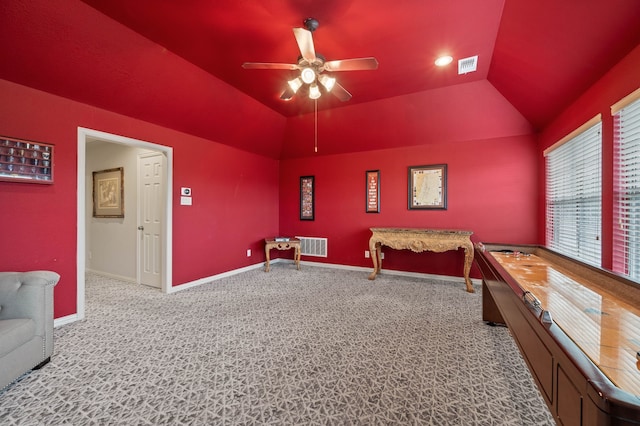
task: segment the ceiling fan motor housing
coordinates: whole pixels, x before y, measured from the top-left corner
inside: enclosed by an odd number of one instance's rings
[[[319,25],[319,21],[314,18],[311,17],[304,19],[303,24],[304,26],[308,31],[313,32],[317,29]]]

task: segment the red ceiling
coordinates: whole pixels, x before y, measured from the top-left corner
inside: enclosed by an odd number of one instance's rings
[[[283,114],[292,116],[311,103],[306,99],[283,102],[279,97],[292,72],[277,70],[246,70],[240,67],[243,62],[273,62],[296,63],[300,54],[291,28],[302,27],[302,19],[311,16],[321,23],[314,35],[315,49],[329,60],[374,56],[379,61],[379,70],[373,71],[343,72],[335,75],[339,81],[353,96],[350,104],[365,102],[486,78],[502,10],[503,0],[484,0],[481,8],[476,7],[478,0],[436,1],[403,1],[403,7],[389,7],[389,0],[297,0],[260,2],[235,0],[162,2],[155,0],[84,0],[89,4]],[[452,65],[446,70],[436,69],[433,62],[440,53],[450,53],[458,58],[480,54],[479,71],[459,78]],[[320,102],[320,108],[341,104],[334,96]]]
[[[220,87],[202,84],[202,75],[188,75],[165,66],[157,51],[144,44],[137,50],[127,49],[137,33],[217,78],[288,118],[311,110],[313,104],[301,96],[286,103],[278,98],[292,72],[288,71],[242,69],[243,61],[296,63],[299,52],[291,28],[302,26],[302,19],[314,16],[321,24],[313,35],[316,50],[329,60],[374,56],[380,64],[377,70],[334,73],[340,83],[354,96],[345,104],[329,94],[318,100],[319,109],[329,109],[487,80],[536,128],[543,127],[605,72],[640,43],[640,0],[588,0],[559,2],[555,0],[396,0],[283,0],[277,1],[225,0],[4,0],[0,5],[0,49],[3,59],[0,78],[209,138],[208,123],[194,112],[205,105],[197,93],[224,92]],[[458,76],[456,62],[442,69],[432,63],[443,52],[459,59],[479,54],[478,71]],[[112,18],[97,19],[97,11]]]

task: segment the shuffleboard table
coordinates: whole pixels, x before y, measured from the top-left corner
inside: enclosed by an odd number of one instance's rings
[[[482,273],[483,319],[491,324],[507,324],[531,372],[542,395],[558,424],[567,425],[640,425],[640,285],[615,274],[579,262],[539,246],[531,246],[479,243],[475,247],[475,261]]]

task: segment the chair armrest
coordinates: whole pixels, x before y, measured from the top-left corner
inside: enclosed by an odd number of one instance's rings
[[[31,318],[36,322],[36,334],[44,335],[46,327],[53,321],[53,288],[60,279],[59,274],[49,271],[31,271],[27,272],[0,272],[0,319]]]

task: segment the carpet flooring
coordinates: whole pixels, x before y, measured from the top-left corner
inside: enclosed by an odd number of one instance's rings
[[[40,370],[27,373],[0,393],[0,425],[15,425],[554,425],[553,421],[507,328],[488,326],[481,321],[481,288],[473,294],[464,291],[465,284],[383,274],[369,282],[367,272],[305,266],[299,271],[290,263],[275,263],[269,273],[256,269],[166,296],[155,289],[88,274],[86,284],[86,319],[55,329],[55,351],[50,363]]]

